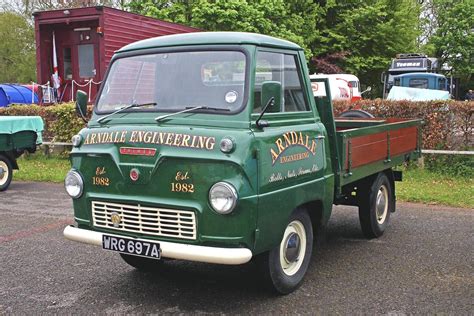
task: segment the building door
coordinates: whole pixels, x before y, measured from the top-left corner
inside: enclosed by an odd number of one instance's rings
[[[73,62],[72,72],[74,91],[73,90],[74,95],[78,89],[88,93],[90,102],[94,102],[99,86],[100,79],[99,66],[99,57],[98,46],[99,39],[94,27],[87,27],[82,26],[78,27],[74,27],[73,30],[74,43],[71,47],[71,55]]]

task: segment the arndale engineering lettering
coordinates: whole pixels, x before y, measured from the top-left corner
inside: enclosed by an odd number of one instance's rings
[[[110,132],[99,132],[86,134],[84,145],[104,144],[115,143],[137,143],[152,144],[176,147],[191,148],[198,149],[213,150],[215,145],[215,137],[211,137],[199,135],[193,135],[177,133],[150,131],[114,131]]]

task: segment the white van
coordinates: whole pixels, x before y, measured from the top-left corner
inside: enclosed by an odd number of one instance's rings
[[[310,76],[313,93],[315,97],[322,97],[327,95],[324,88],[324,84],[320,82],[315,82],[315,79],[324,78],[329,79],[329,83],[331,95],[331,100],[347,100],[353,102],[357,100],[361,99],[360,83],[358,78],[354,75],[348,74],[314,74]]]

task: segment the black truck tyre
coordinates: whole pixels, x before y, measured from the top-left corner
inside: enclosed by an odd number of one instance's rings
[[[364,234],[367,238],[376,238],[382,236],[388,225],[390,217],[390,213],[394,212],[395,203],[394,198],[395,198],[393,185],[385,173],[381,172],[377,176],[374,181],[361,188],[361,195],[359,198],[359,218],[362,230]]]
[[[302,209],[296,209],[290,217],[281,242],[278,246],[266,253],[261,255],[258,262],[268,285],[279,294],[289,294],[298,288],[301,284],[306,273],[311,259],[313,244],[313,233],[311,220],[306,210]]]
[[[366,111],[362,110],[355,109],[353,110],[348,110],[340,114],[339,117],[346,118],[374,118],[374,116],[370,113]]]
[[[120,253],[121,258],[128,264],[138,270],[145,272],[152,272],[157,270],[163,263],[163,259],[158,260],[156,259],[147,258],[138,256],[131,255]]]
[[[5,191],[9,186],[11,182],[13,174],[13,171],[11,162],[8,157],[4,156],[5,155],[0,154],[0,191]]]

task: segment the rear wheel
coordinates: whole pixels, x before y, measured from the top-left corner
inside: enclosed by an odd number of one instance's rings
[[[306,211],[302,209],[297,209],[291,216],[288,223],[279,246],[266,253],[261,255],[259,263],[266,279],[270,286],[276,291],[281,294],[289,294],[298,288],[301,284],[308,268],[312,254],[313,240],[313,234],[311,220]]]
[[[155,271],[161,267],[163,263],[162,259],[159,260],[125,254],[120,253],[121,258],[128,264],[133,267],[141,271],[151,272]]]
[[[13,173],[11,161],[5,156],[0,154],[0,191],[3,191],[7,189],[11,182]]]
[[[359,217],[362,230],[364,234],[367,238],[375,238],[381,236],[387,228],[391,212],[394,212],[394,195],[392,182],[390,181],[385,173],[379,173],[374,181],[361,190],[361,195],[359,198]]]

